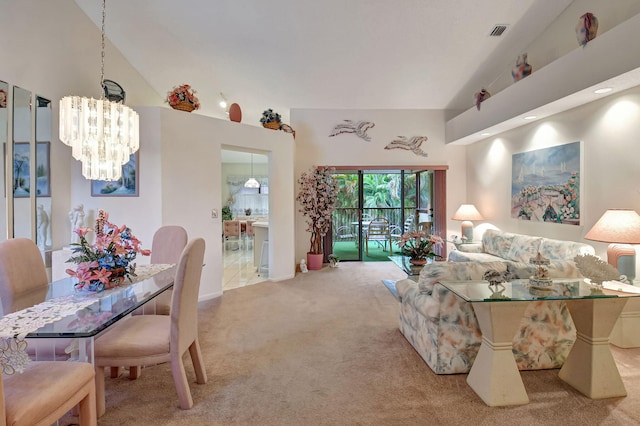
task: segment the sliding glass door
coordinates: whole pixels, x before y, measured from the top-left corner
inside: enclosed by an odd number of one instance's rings
[[[433,221],[433,186],[434,174],[433,170],[390,169],[363,169],[336,170],[334,175],[338,181],[338,198],[337,207],[333,215],[333,231],[326,244],[327,254],[333,252],[342,260],[387,261],[389,255],[399,253],[397,242],[403,233],[419,226],[425,227]],[[388,233],[384,232],[388,237],[367,238],[370,223],[380,221],[388,227]]]

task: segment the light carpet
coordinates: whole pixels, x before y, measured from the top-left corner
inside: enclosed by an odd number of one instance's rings
[[[197,385],[190,360],[185,362],[195,405],[191,410],[180,410],[168,364],[144,368],[139,380],[129,381],[124,373],[117,379],[106,378],[107,412],[99,421],[99,425],[368,425],[627,425],[640,423],[640,349],[613,349],[629,397],[591,401],[557,378],[558,370],[523,372],[522,376],[531,404],[521,406],[492,408],[485,405],[466,383],[466,375],[435,375],[403,337],[398,328],[399,303],[382,283],[382,279],[400,280],[406,276],[390,262],[369,263],[341,262],[339,267],[301,274],[290,280],[274,283],[267,282],[224,292],[221,298],[200,304],[199,313],[201,343],[209,380],[206,385]]]

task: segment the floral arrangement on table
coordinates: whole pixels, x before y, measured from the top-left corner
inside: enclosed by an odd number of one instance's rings
[[[442,246],[443,242],[442,237],[427,234],[424,230],[414,230],[402,235],[398,245],[400,248],[403,255],[410,257],[411,260],[420,262],[427,259],[440,258],[441,256],[434,252],[434,248]]]
[[[282,126],[282,122],[280,114],[273,111],[273,109],[269,108],[263,112],[260,121],[264,127],[271,128],[271,129],[280,130]]]
[[[196,110],[200,108],[200,103],[198,99],[195,95],[196,91],[192,89],[190,85],[184,84],[174,87],[172,91],[168,92],[166,101],[172,108],[181,110],[190,111]]]
[[[66,269],[67,274],[78,279],[76,289],[84,289],[92,291],[100,291],[117,286],[125,279],[135,275],[135,264],[131,262],[136,259],[137,253],[146,256],[151,254],[150,250],[142,249],[140,241],[132,234],[131,229],[124,225],[119,227],[108,221],[108,213],[100,209],[96,220],[95,229],[89,228],[76,229],[75,233],[79,236],[79,242],[71,244],[73,256],[66,261],[77,264],[76,270]],[[88,243],[86,235],[95,230],[96,238],[93,244]]]
[[[316,254],[323,254],[322,239],[329,231],[332,220],[332,213],[335,209],[337,198],[338,189],[336,180],[331,173],[332,168],[326,167],[313,167],[307,172],[303,172],[298,180],[300,187],[296,200],[300,203],[301,207],[298,211],[307,217],[307,231],[311,232],[309,253]]]

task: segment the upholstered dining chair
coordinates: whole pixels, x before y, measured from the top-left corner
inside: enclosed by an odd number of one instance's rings
[[[207,377],[198,339],[197,317],[198,313],[197,303],[205,249],[204,239],[197,238],[190,241],[185,248],[177,265],[174,283],[172,303],[170,315],[140,315],[127,317],[119,321],[95,341],[94,354],[96,369],[95,381],[96,385],[97,411],[99,416],[105,411],[105,380],[104,367],[130,365],[153,365],[165,362],[170,362],[174,382],[178,396],[180,409],[189,409],[194,405],[188,384],[182,357],[188,349],[194,367],[197,383],[202,384],[206,383]]]
[[[154,234],[152,242],[150,261],[151,264],[177,264],[184,249],[188,241],[188,234],[185,228],[175,225],[167,225],[158,228]],[[171,289],[162,293],[156,297],[154,303],[149,303],[134,311],[133,315],[145,314],[160,315],[169,315],[173,290]],[[132,380],[138,379],[141,373],[141,368],[137,366],[129,366],[129,378]],[[118,377],[120,371],[118,367],[111,367],[111,377],[114,378]]]
[[[228,243],[236,242],[240,248],[242,235],[241,232],[240,220],[223,220],[223,226],[224,248],[226,251]]]
[[[24,296],[40,289],[45,289],[42,302],[48,286],[48,279],[44,262],[40,250],[32,240],[27,238],[15,238],[0,242],[0,297],[4,314],[27,308],[33,305],[24,306]]]
[[[47,293],[49,283],[44,262],[40,250],[32,240],[27,238],[14,238],[0,242],[0,298],[4,314],[13,312],[28,308],[44,301]],[[45,339],[28,339],[28,353],[32,359],[45,360],[66,359],[70,356],[65,350],[71,344],[71,339],[56,339],[53,343]]]
[[[95,370],[91,364],[83,362],[70,362],[44,361],[30,363],[24,372],[17,372],[11,375],[0,376],[0,407],[2,411],[0,419],[0,425],[22,425],[26,426],[37,425],[52,425],[74,407],[78,406],[79,420],[79,426],[97,426],[95,379]]]
[[[369,255],[369,241],[375,241],[382,244],[383,250],[386,250],[386,243],[389,242],[389,250],[392,255],[393,249],[391,242],[390,226],[388,220],[385,218],[376,218],[369,223],[368,229],[366,235],[366,255]]]
[[[155,233],[152,242],[150,264],[177,264],[184,249],[188,242],[188,233],[184,227],[173,225],[161,226]],[[172,290],[164,292],[156,298],[155,309],[155,314],[169,315],[170,308],[171,304]]]

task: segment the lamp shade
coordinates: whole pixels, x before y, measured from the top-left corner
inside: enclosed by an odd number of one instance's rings
[[[481,215],[473,204],[462,204],[458,209],[452,218],[452,220],[467,221],[484,220],[483,216]]]
[[[636,244],[640,244],[640,215],[635,211],[631,209],[608,209],[601,217],[591,229],[587,233],[584,238],[589,240],[613,243]]]

